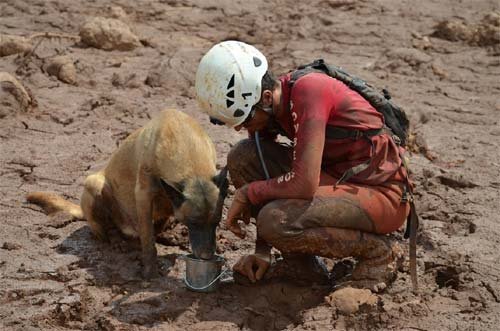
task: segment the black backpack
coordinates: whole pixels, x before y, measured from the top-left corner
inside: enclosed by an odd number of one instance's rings
[[[359,93],[364,98],[379,112],[383,114],[385,125],[391,129],[395,142],[404,147],[406,144],[408,137],[409,121],[404,111],[398,106],[391,101],[391,97],[388,91],[384,89],[380,92],[363,80],[346,72],[340,68],[332,65],[326,64],[323,59],[319,59],[308,64],[300,66],[291,74],[290,87],[301,77],[309,73],[316,72],[320,72],[339,80],[345,84],[351,89]],[[337,133],[337,136],[343,137],[342,134]],[[334,131],[331,136],[335,135]]]

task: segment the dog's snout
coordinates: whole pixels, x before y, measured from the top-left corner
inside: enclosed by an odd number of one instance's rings
[[[215,231],[216,225],[209,224],[205,224],[201,226],[188,225],[189,233],[189,237],[192,251],[196,258],[207,260],[214,258],[216,247],[216,242]]]
[[[201,253],[200,251],[199,258],[206,260],[210,260],[214,257],[214,253],[212,252],[206,252],[202,251]]]

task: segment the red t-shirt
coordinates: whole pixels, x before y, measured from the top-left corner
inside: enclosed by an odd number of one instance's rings
[[[374,146],[374,155],[369,141],[365,138],[355,140],[350,138],[344,139],[325,139],[326,125],[359,130],[378,129],[383,126],[383,115],[375,110],[363,97],[340,81],[321,73],[310,73],[298,79],[290,90],[289,83],[290,75],[280,77],[282,92],[282,100],[285,110],[290,103],[290,109],[275,119],[294,145],[292,171],[279,177],[264,181],[252,182],[249,186],[248,195],[252,204],[259,204],[271,200],[288,198],[311,199],[320,184],[321,171],[335,178],[340,178],[345,171],[372,158],[369,168],[350,178],[349,181],[368,185],[379,185],[389,180],[404,181],[399,171],[401,164],[398,147],[387,134],[378,135],[370,138]]]

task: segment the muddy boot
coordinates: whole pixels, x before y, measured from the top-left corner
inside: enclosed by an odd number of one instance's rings
[[[335,282],[335,287],[338,288],[349,286],[359,288],[367,288],[374,292],[381,292],[396,279],[397,271],[401,265],[404,259],[403,254],[403,250],[397,242],[391,242],[387,240],[387,249],[381,245],[378,252],[373,251],[373,254],[379,256],[371,258],[363,257],[365,258],[358,257],[358,261],[353,270],[351,275],[348,276]]]
[[[346,279],[335,280],[335,286],[345,283],[350,286],[368,288],[377,292],[382,290],[394,280],[396,276],[398,257],[402,256],[399,246],[392,243],[390,238],[386,236],[367,233],[361,231],[324,227],[304,230],[299,236],[278,238],[273,241],[272,245],[283,252],[293,253],[294,252],[306,253],[331,258],[337,258],[354,257],[357,261],[351,275]]]
[[[351,277],[356,263],[352,258],[346,258],[339,261],[338,261],[334,264],[330,272],[330,280],[333,282],[337,282],[343,279],[347,279]]]

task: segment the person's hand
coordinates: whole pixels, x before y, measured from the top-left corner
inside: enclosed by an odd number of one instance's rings
[[[241,238],[245,238],[246,232],[240,226],[237,220],[241,220],[245,222],[245,224],[249,224],[250,220],[250,203],[247,194],[248,186],[246,185],[236,191],[231,205],[228,211],[226,222],[227,228],[237,236]]]
[[[245,276],[253,283],[261,279],[269,267],[271,262],[270,254],[249,254],[251,255],[246,255],[240,258],[233,267],[233,271],[235,271]]]

